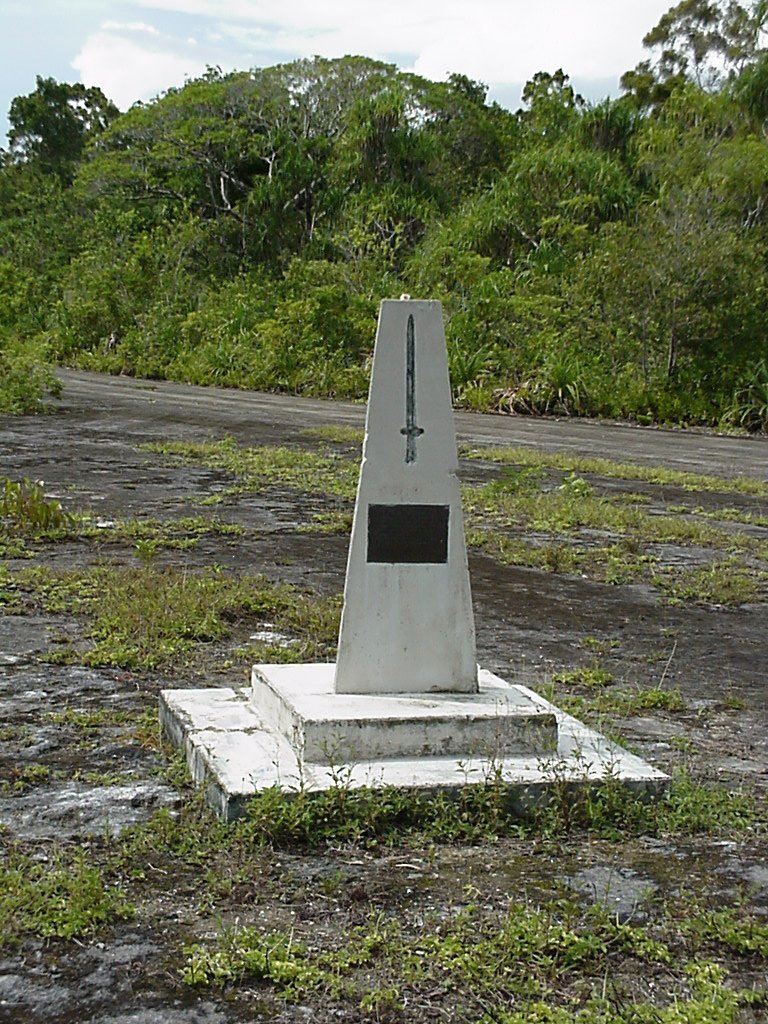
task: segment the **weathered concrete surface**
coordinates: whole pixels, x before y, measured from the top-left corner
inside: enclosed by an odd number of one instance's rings
[[[511,687],[488,672],[481,672],[479,692],[466,694],[447,692],[424,694],[339,694],[334,687],[333,664],[309,664],[305,665],[256,665],[252,673],[250,700],[266,728],[285,737],[302,761],[327,763],[331,756],[337,761],[364,761],[391,758],[494,756],[503,757],[514,754],[544,755],[557,749],[556,717],[518,687]]]
[[[230,821],[242,814],[247,800],[260,790],[274,785],[289,791],[331,789],[341,776],[350,787],[387,785],[427,790],[451,790],[498,772],[510,788],[512,800],[522,809],[563,783],[586,784],[609,776],[631,787],[660,791],[668,777],[526,688],[511,685],[481,669],[479,694],[401,695],[338,695],[332,689],[333,665],[256,666],[254,691],[238,692],[227,688],[164,691],[160,694],[161,724],[174,745],[182,749],[194,779],[221,818]],[[312,708],[318,735],[305,761],[301,756],[306,720],[301,718],[300,708]],[[276,692],[282,698],[265,711],[264,690]],[[302,680],[312,689],[309,695],[299,693]],[[360,743],[352,760],[350,744]],[[447,741],[452,749],[437,752]]]
[[[768,913],[765,836],[733,842],[704,836],[689,840],[640,838],[632,841],[540,844],[511,839],[475,847],[439,845],[433,851],[336,849],[303,853],[248,853],[246,879],[211,896],[216,865],[186,871],[148,856],[138,918],[78,943],[35,940],[0,957],[0,1022],[7,1024],[252,1024],[255,1020],[336,1022],[338,1007],[270,1002],[262,986],[190,993],[178,980],[184,946],[239,924],[289,932],[330,947],[374,911],[411,923],[449,919],[471,901],[501,912],[513,901],[538,906],[558,885],[637,920],[692,893],[716,907],[738,903],[758,915]],[[478,620],[478,651],[483,664],[503,677],[538,685],[554,670],[590,662],[581,644],[585,636],[620,642],[600,659],[624,685],[679,687],[687,706],[675,715],[655,711],[617,723],[616,730],[643,756],[665,770],[687,765],[699,777],[758,790],[768,784],[768,635],[765,606],[726,608],[663,604],[650,588],[613,586],[526,569],[501,567],[486,555],[469,555]],[[200,440],[232,434],[243,444],[295,443],[303,426],[342,422],[362,426],[362,407],[108,378],[68,372],[59,415],[0,420],[0,474],[41,478],[72,508],[98,508],[105,517],[149,515],[165,518],[190,514],[190,499],[210,495],[231,481],[219,471],[169,465],[135,446],[146,440]],[[38,830],[19,812],[36,801],[40,812],[71,791],[75,773],[117,771],[142,785],[155,780],[160,758],[130,735],[130,726],[99,728],[91,738],[45,719],[51,710],[116,708],[137,716],[155,704],[162,687],[247,686],[246,669],[233,658],[232,649],[249,635],[211,646],[183,676],[129,673],[40,664],[39,656],[57,649],[57,635],[75,625],[39,611],[33,616],[0,616],[0,779],[32,762],[50,767],[50,778],[3,803],[4,843],[19,843],[35,858],[48,857],[52,841],[97,846],[104,819],[87,824],[95,840],[54,820]],[[767,441],[576,422],[458,415],[459,439],[570,449],[585,454],[716,473],[766,476]],[[159,563],[254,569],[334,595],[342,590],[347,538],[297,534],[295,525],[325,506],[323,501],[276,490],[220,506],[221,516],[251,529],[235,546],[221,538],[206,538],[188,552],[159,553]],[[83,546],[69,543],[46,548],[45,563],[62,569],[82,564]],[[634,484],[660,510],[685,496],[676,488]],[[104,546],[103,558],[125,563],[133,553]],[[476,479],[491,470],[470,463],[461,467],[462,477]],[[730,496],[709,495],[709,509],[733,503]],[[132,808],[137,820],[146,820],[153,806]],[[740,983],[765,985],[756,974]]]
[[[335,678],[335,690],[345,694],[447,691],[470,693],[477,691],[477,660],[451,397],[441,303],[424,301],[385,301],[381,305],[373,362],[366,429],[349,551]],[[389,550],[371,554],[376,546]]]
[[[334,423],[364,427],[365,407],[361,404],[211,388],[202,389],[168,382],[149,382],[62,369],[58,373],[66,387],[59,408],[82,423],[98,422],[98,432],[105,442],[118,443],[134,428],[143,434],[151,422],[158,437],[172,429],[174,435],[206,437],[222,429],[245,442],[258,437],[260,444],[288,437],[298,428]],[[538,447],[612,459],[727,476],[740,474],[765,479],[768,474],[768,438],[720,436],[707,432],[643,428],[628,424],[566,419],[485,415],[456,413],[456,431],[460,442]]]

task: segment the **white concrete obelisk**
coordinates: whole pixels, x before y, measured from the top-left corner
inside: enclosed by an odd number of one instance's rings
[[[348,561],[335,681],[336,694],[471,692],[478,690],[474,627],[459,486],[457,456],[441,304],[436,301],[400,300],[386,300],[381,305],[373,361],[363,454]]]

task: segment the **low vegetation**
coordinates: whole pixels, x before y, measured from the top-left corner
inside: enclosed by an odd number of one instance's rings
[[[463,456],[505,466],[502,475],[487,484],[464,487],[468,542],[506,563],[562,573],[575,573],[613,584],[644,582],[656,586],[673,600],[697,600],[703,603],[736,604],[760,600],[768,580],[768,539],[713,524],[737,522],[762,528],[760,510],[706,510],[695,504],[652,514],[645,507],[649,496],[621,490],[602,493],[600,481],[639,481],[656,486],[675,486],[696,495],[727,494],[759,500],[767,494],[765,482],[750,478],[725,478],[517,448],[465,449]],[[226,470],[236,482],[212,496],[217,502],[235,494],[280,486],[344,501],[345,507],[316,513],[302,528],[313,532],[348,531],[357,475],[359,432],[333,428],[320,433],[327,444],[353,445],[340,454],[327,449],[319,453],[301,448],[242,448],[229,439],[196,444],[170,442],[149,446],[150,450],[181,461]],[[682,572],[664,563],[662,548],[671,545],[685,545],[728,555],[698,569]],[[577,473],[590,473],[594,484]]]
[[[155,670],[189,654],[197,645],[211,643],[268,621],[291,638],[302,642],[301,651],[322,661],[338,634],[339,602],[325,600],[285,584],[273,584],[263,577],[227,575],[217,568],[196,572],[175,568],[101,566],[85,571],[56,571],[37,566],[11,573],[0,566],[0,607],[17,614],[32,610],[79,615],[84,619],[83,641],[60,642],[47,659],[59,662],[78,661],[86,665]],[[247,649],[240,653],[245,657],[254,651]],[[290,645],[286,645],[286,658],[290,658]]]
[[[722,477],[670,469],[666,467],[617,462],[603,458],[583,456],[569,452],[557,452],[543,451],[537,448],[515,447],[470,447],[464,446],[460,448],[460,457],[523,468],[559,470],[566,474],[599,476],[617,480],[640,481],[660,486],[672,486],[688,491],[752,495],[758,497],[768,497],[768,485],[766,481],[748,477]]]
[[[675,486],[699,495],[716,493],[749,496],[754,500],[765,496],[766,484],[751,478],[728,479],[645,467],[516,448],[465,451],[465,456],[504,466],[502,474],[485,485],[464,487],[468,542],[506,564],[524,566],[562,574],[576,574],[609,584],[647,583],[659,589],[670,601],[691,600],[709,604],[744,604],[763,600],[768,582],[768,537],[757,531],[741,532],[725,526],[728,522],[744,523],[762,529],[760,509],[705,510],[696,504],[668,507],[664,513],[646,507],[651,497],[601,486],[616,480],[639,480],[655,486]],[[667,551],[681,546],[705,551],[704,564],[683,569],[667,561]],[[591,481],[576,472],[590,473]]]
[[[59,397],[63,387],[43,355],[41,347],[31,343],[24,343],[4,333],[0,316],[0,415],[40,413],[51,411],[52,405],[49,399]],[[3,295],[1,283],[0,295]]]
[[[360,1012],[399,1020],[412,1002],[438,1009],[448,1004],[466,1020],[512,1024],[636,1024],[641,1021],[681,1024],[735,1021],[740,1007],[765,1005],[765,993],[726,988],[726,973],[718,963],[681,946],[676,928],[649,928],[619,923],[598,907],[585,914],[578,905],[564,901],[542,906],[512,904],[504,913],[490,914],[471,904],[446,921],[428,921],[422,930],[404,934],[399,920],[374,914],[336,950],[318,952],[289,933],[265,934],[254,927],[225,930],[214,945],[195,944],[187,949],[182,978],[188,985],[216,985],[256,981],[268,985],[287,1001],[300,1001],[315,993],[357,1002]],[[633,987],[625,978],[664,975],[668,1006],[663,1008],[639,995],[646,985]],[[736,922],[730,917],[731,935],[746,935],[762,926],[749,919]],[[375,963],[378,983],[372,990],[366,982]],[[718,942],[708,943],[716,956]],[[580,990],[593,989],[586,1000]]]
[[[141,561],[150,561],[162,550],[190,550],[205,536],[240,537],[244,531],[239,525],[224,522],[215,516],[184,516],[164,521],[149,517],[138,519],[105,519],[92,512],[66,512],[59,498],[47,497],[43,481],[16,480],[0,477],[0,555],[9,558],[32,558],[49,543],[78,540],[87,542],[100,552],[110,548],[130,546]]]
[[[746,794],[705,787],[678,773],[660,799],[652,802],[611,780],[579,789],[554,786],[552,799],[524,818],[514,811],[505,785],[492,770],[481,783],[437,798],[394,788],[351,789],[341,780],[326,793],[264,791],[251,802],[247,815],[230,826],[211,820],[197,799],[186,795],[177,814],[161,812],[117,837],[91,840],[86,852],[53,848],[42,861],[7,843],[0,873],[0,946],[12,950],[36,938],[53,943],[107,936],[124,921],[145,916],[156,894],[183,889],[185,902],[213,926],[193,941],[175,937],[179,982],[198,989],[258,992],[280,1001],[327,1004],[393,1021],[408,1020],[414,1004],[436,1013],[444,1008],[474,1022],[502,1020],[515,1007],[513,1020],[595,1024],[635,1024],[639,1021],[737,1024],[741,1009],[764,1006],[768,994],[759,988],[734,985],[728,971],[748,964],[758,968],[768,957],[766,925],[737,901],[712,910],[693,889],[682,888],[673,904],[647,895],[641,920],[618,919],[602,901],[586,901],[539,881],[524,902],[485,894],[466,876],[448,914],[402,914],[389,907],[362,913],[343,935],[319,928],[329,909],[349,897],[348,863],[386,864],[389,850],[411,871],[420,863],[433,879],[450,844],[517,843],[509,852],[535,866],[536,856],[596,842],[626,845],[636,836],[663,836],[666,843],[697,835],[753,841],[768,831],[767,806]],[[305,908],[290,929],[268,928],[253,921],[274,896]],[[319,855],[343,851],[336,874],[291,874],[312,851]],[[222,922],[217,907],[239,902],[239,917]]]
[[[64,531],[71,520],[63,510],[60,502],[45,495],[43,483],[26,479],[15,481],[5,477],[0,483],[0,532],[5,533],[13,532],[23,535],[38,535]]]
[[[42,862],[10,847],[0,864],[0,947],[19,945],[28,934],[44,938],[70,939],[91,937],[106,924],[133,916],[134,909],[119,886],[106,884],[101,869],[91,864],[83,850],[74,855],[58,852],[49,860]]]
[[[216,495],[217,501],[225,496],[246,491],[256,492],[271,487],[281,487],[298,490],[304,493],[350,498],[354,496],[358,473],[358,464],[329,452],[321,453],[293,447],[269,446],[250,448],[239,446],[230,437],[219,441],[195,443],[169,441],[143,445],[144,450],[167,456],[184,464],[195,464],[226,471],[236,479],[235,486]]]
[[[455,72],[439,83],[364,56],[307,60],[225,73],[216,68],[122,114],[101,90],[39,77],[34,90],[9,105],[9,145],[0,162],[0,409],[39,409],[43,390],[56,384],[39,359],[143,377],[341,397],[365,396],[378,300],[406,293],[444,302],[451,377],[456,402],[466,407],[527,414],[592,415],[763,432],[768,424],[768,372],[764,341],[768,228],[764,195],[766,92],[765,6],[756,0],[688,0],[671,8],[645,36],[648,58],[623,76],[620,98],[585,102],[562,69],[539,69],[525,85],[519,111],[488,101],[486,85]]]

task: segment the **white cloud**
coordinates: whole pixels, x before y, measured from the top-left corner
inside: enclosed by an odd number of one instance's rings
[[[129,22],[107,21],[101,25],[103,30],[110,31],[121,31],[140,32],[156,36],[160,36],[158,30],[153,26],[143,22]]]
[[[553,70],[561,66],[572,76],[603,78],[621,74],[642,57],[642,38],[669,6],[670,0],[511,0],[391,0],[292,0],[287,4],[273,0],[134,0],[138,5],[222,20],[227,36],[249,46],[256,42],[250,33],[257,24],[266,38],[257,44],[268,51],[335,56],[353,52],[380,57],[395,55],[409,57],[414,69],[428,77],[441,78],[455,70],[494,83],[523,80],[539,70]]]
[[[203,71],[207,65],[244,69],[273,60],[319,54],[330,58],[356,53],[397,62],[426,77],[439,80],[456,71],[488,83],[496,92],[530,78],[536,71],[563,68],[581,89],[589,81],[611,82],[643,57],[642,39],[672,0],[497,0],[374,0],[174,0],[129,0],[135,12],[164,11],[164,28],[178,24],[178,35],[163,34],[145,20],[106,21],[86,39],[73,63],[86,84],[97,84],[124,109],[137,99],[146,99]]]
[[[183,84],[185,77],[198,75],[205,70],[206,62],[160,48],[147,47],[140,42],[117,34],[113,31],[100,30],[88,37],[72,63],[84,84],[97,86],[122,109],[128,108],[136,101],[149,99],[171,86]]]

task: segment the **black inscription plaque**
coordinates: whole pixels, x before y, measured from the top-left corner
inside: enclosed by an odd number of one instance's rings
[[[446,564],[448,557],[448,537],[449,505],[409,504],[369,504],[368,509],[367,562],[374,563]]]

